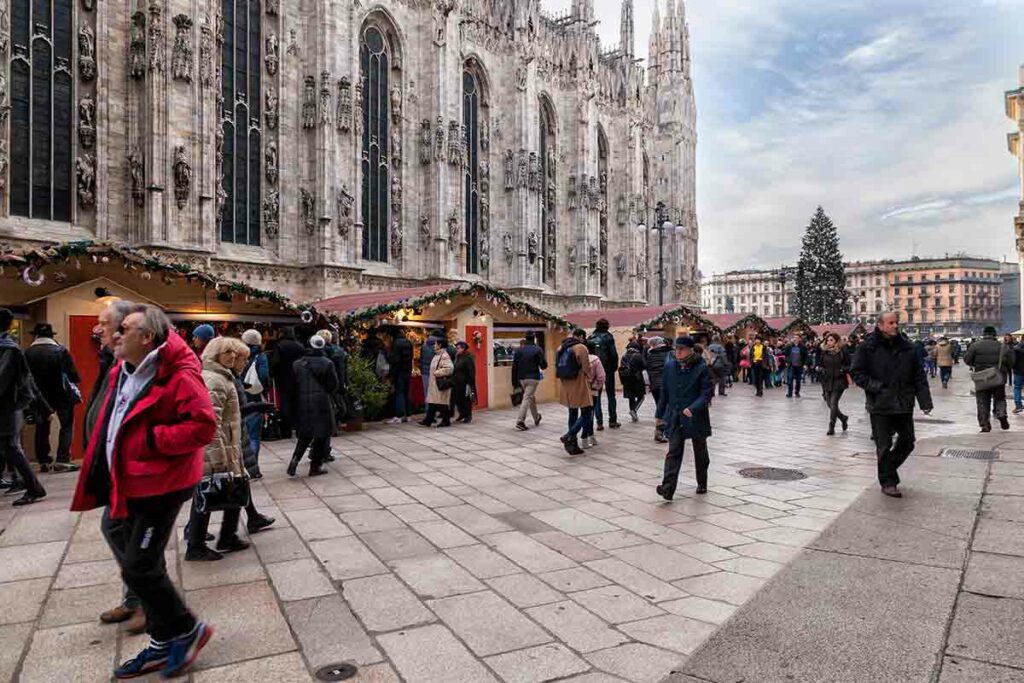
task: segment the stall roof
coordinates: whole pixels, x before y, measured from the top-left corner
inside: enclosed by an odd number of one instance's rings
[[[742,320],[751,317],[753,314],[737,313],[725,313],[723,314],[704,314],[704,317],[716,325],[719,329],[724,330],[731,327]]]
[[[818,337],[828,332],[834,332],[842,337],[847,338],[852,334],[857,333],[863,333],[866,327],[861,323],[849,323],[845,324],[823,324],[810,326]]]
[[[633,328],[664,313],[680,306],[679,304],[666,304],[655,306],[633,307],[602,309],[585,309],[572,312],[565,316],[568,321],[577,327],[592,328],[598,319],[604,318],[609,321],[609,326],[613,328],[620,327]]]
[[[435,283],[423,286],[392,290],[365,292],[360,292],[333,297],[315,303],[314,305],[319,311],[341,314],[353,314],[362,309],[392,304],[400,304],[437,294],[452,289],[452,284]]]

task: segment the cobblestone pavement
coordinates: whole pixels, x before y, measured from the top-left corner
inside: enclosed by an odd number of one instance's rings
[[[467,681],[660,681],[874,481],[874,457],[854,457],[872,451],[861,393],[849,391],[843,405],[852,416],[850,433],[826,438],[826,410],[816,386],[808,385],[802,399],[786,399],[779,389],[758,400],[742,385],[714,403],[710,494],[695,496],[689,451],[675,502],[665,503],[655,494],[665,449],[652,441],[652,405],[645,404],[640,423],[598,433],[599,446],[578,457],[567,456],[556,439],[565,425],[565,409],[547,403],[540,427],[517,433],[510,410],[479,412],[471,425],[440,429],[380,425],[333,440],[337,458],[326,477],[289,479],[284,473],[290,442],[264,443],[261,466],[266,476],[252,487],[258,508],[278,522],[253,538],[253,548],[214,563],[186,563],[179,532],[167,559],[191,606],[218,630],[196,665],[192,681],[305,681],[324,664],[347,661],[359,666],[357,681],[459,682]],[[16,511],[5,498],[0,513],[0,681],[108,681],[113,663],[135,654],[146,640],[98,623],[99,612],[119,602],[119,573],[99,533],[99,511],[79,515],[66,511],[75,475],[46,475],[48,500]],[[965,372],[959,367],[951,392],[936,388],[935,420],[919,423],[919,438],[976,432]],[[799,482],[764,482],[740,477],[737,470],[756,465],[797,468],[808,476]]]

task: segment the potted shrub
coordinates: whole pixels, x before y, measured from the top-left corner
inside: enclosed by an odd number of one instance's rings
[[[385,406],[391,391],[390,385],[384,380],[377,377],[375,370],[374,363],[360,356],[354,354],[349,357],[348,374],[348,392],[350,400],[350,413],[346,422],[346,428],[349,432],[362,430],[364,420],[373,420],[379,415]]]

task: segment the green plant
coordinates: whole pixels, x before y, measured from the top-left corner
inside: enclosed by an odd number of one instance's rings
[[[391,390],[390,384],[375,375],[375,362],[357,355],[351,355],[349,359],[348,373],[349,377],[348,389],[351,397],[362,404],[364,418],[368,420],[375,418],[382,410],[386,404]]]

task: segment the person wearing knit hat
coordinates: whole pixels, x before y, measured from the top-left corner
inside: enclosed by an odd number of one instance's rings
[[[983,331],[983,338],[973,343],[968,350],[964,359],[966,364],[973,369],[972,379],[978,374],[993,369],[1001,380],[996,387],[993,381],[990,386],[984,385],[975,378],[975,392],[977,417],[981,432],[991,432],[991,415],[999,421],[1001,429],[1006,430],[1010,427],[1007,414],[1006,389],[1006,378],[1012,374],[1015,357],[1015,351],[997,339],[997,330],[991,326],[986,326]]]
[[[335,422],[331,396],[338,388],[338,378],[333,364],[326,356],[324,350],[326,343],[322,336],[315,334],[307,341],[310,348],[303,357],[293,363],[295,382],[296,415],[301,416],[295,425],[298,439],[290,462],[286,471],[289,476],[295,476],[300,462],[307,448],[311,447],[309,476],[315,476],[328,473],[323,466],[330,453],[330,439],[334,430]]]
[[[714,390],[710,373],[700,354],[695,352],[696,342],[691,336],[680,336],[675,339],[673,354],[665,363],[663,370],[662,388],[655,416],[663,425],[663,432],[669,441],[669,450],[665,460],[662,484],[656,487],[656,492],[666,500],[672,501],[677,485],[686,440],[692,440],[695,464],[696,494],[706,494],[709,463],[707,440],[711,433],[711,427],[709,410]]]
[[[191,346],[197,355],[201,357],[203,351],[207,345],[216,335],[215,331],[212,325],[204,323],[199,325],[193,329],[192,334]]]

